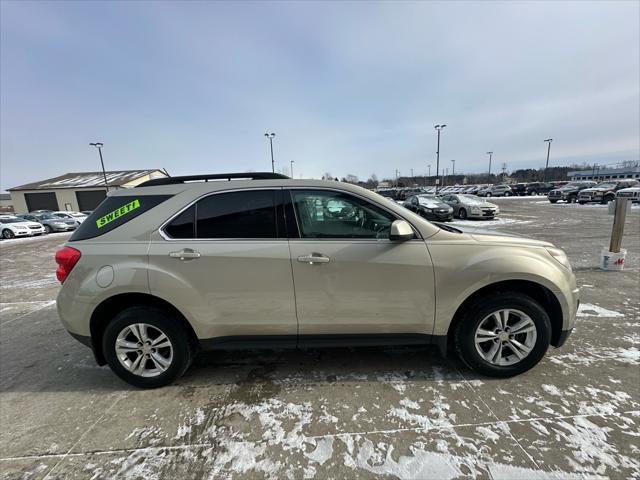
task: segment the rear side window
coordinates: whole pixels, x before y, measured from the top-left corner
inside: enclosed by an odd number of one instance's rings
[[[123,196],[107,197],[78,228],[70,237],[70,241],[84,240],[97,237],[115,229],[153,208],[171,197],[171,195],[133,195],[129,196]]]
[[[165,234],[174,239],[205,239],[228,238],[244,239],[267,238],[279,238],[277,223],[277,208],[276,195],[281,196],[281,191],[267,190],[251,190],[216,194],[206,197],[176,216],[164,229]]]

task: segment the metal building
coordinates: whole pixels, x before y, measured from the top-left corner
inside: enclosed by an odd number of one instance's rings
[[[589,170],[575,171],[571,171],[567,173],[568,178],[573,181],[584,180],[595,180],[597,181],[623,179],[640,179],[640,165],[630,167],[610,168],[600,167],[596,166]]]
[[[93,210],[106,196],[105,180],[103,172],[81,172],[69,173],[56,177],[14,187],[9,189],[15,213],[26,213],[31,211],[44,209],[53,210],[82,211]],[[147,180],[167,176],[165,172],[159,169],[146,170],[106,171],[108,190],[133,187]]]

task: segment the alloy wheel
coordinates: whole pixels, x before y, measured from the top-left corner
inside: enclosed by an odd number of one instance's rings
[[[532,319],[522,311],[511,309],[501,309],[486,316],[480,323],[475,333],[475,344],[477,352],[484,360],[493,365],[502,366],[508,366],[513,365],[521,361],[529,355],[535,346],[537,338],[537,329]]]
[[[144,323],[136,323],[126,326],[118,335],[115,342],[116,356],[121,365],[130,372],[141,377],[155,377],[162,374],[171,366],[173,359],[173,347],[167,335],[155,326]]]

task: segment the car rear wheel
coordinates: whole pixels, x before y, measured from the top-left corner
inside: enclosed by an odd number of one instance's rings
[[[52,230],[50,226],[49,225],[45,225],[44,228],[46,234],[48,234],[52,233]]]
[[[558,200],[550,200],[549,199],[550,203],[554,204],[558,202]]]
[[[536,196],[537,194],[538,193],[534,190],[533,190],[528,193],[532,196]]]
[[[611,201],[614,201],[615,199],[615,195],[607,195],[603,197],[603,199],[602,203],[605,204]]]
[[[108,324],[103,337],[103,351],[108,364],[114,373],[126,382],[137,387],[146,388],[162,387],[171,383],[184,374],[191,364],[195,351],[186,332],[174,316],[156,307],[142,306],[129,307],[121,312]]]
[[[506,197],[510,196],[512,194],[509,192],[505,192],[504,195]]]
[[[474,301],[465,311],[454,333],[455,348],[460,359],[471,369],[484,375],[495,377],[510,377],[524,372],[534,367],[544,356],[549,346],[551,335],[551,326],[549,317],[540,304],[526,295],[516,292],[500,292]]]
[[[461,220],[463,220],[467,219],[467,213],[466,209],[462,208],[459,209],[458,215]]]
[[[487,192],[485,196],[490,197],[492,196],[492,193],[491,192]]]
[[[11,239],[15,237],[15,234],[9,229],[4,229],[2,232],[2,234],[3,238],[7,239]]]

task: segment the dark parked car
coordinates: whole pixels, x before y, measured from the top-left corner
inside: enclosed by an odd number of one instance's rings
[[[55,216],[50,213],[38,213],[34,214],[30,213],[30,214],[17,215],[20,217],[30,221],[37,222],[43,225],[46,233],[59,232],[74,230],[80,225],[77,221],[70,219],[65,219]]]
[[[525,189],[525,195],[539,195],[543,194],[545,195],[549,192],[554,189],[554,184],[547,182],[534,182],[528,184]]]
[[[516,183],[518,184],[511,185],[511,190],[512,188],[513,195],[524,196],[526,193],[526,188],[528,184],[526,183]]]
[[[578,195],[580,191],[595,186],[597,182],[589,181],[577,181],[575,182],[570,182],[563,186],[552,190],[548,194],[548,200],[552,203],[556,203],[561,200],[570,203],[575,203],[578,199]]]
[[[481,197],[489,197],[494,196],[496,197],[505,196],[505,197],[513,195],[513,193],[509,185],[492,185],[478,191],[477,195]]]
[[[414,195],[410,197],[404,202],[403,206],[408,209],[422,216],[428,220],[441,221],[449,221],[453,219],[453,208],[445,203],[441,202],[437,197],[422,194],[424,195]]]
[[[597,202],[605,204],[610,201],[615,200],[616,192],[621,189],[633,187],[637,186],[640,183],[636,180],[630,179],[628,180],[612,180],[601,183],[591,188],[584,189],[579,193],[578,202],[581,204],[592,202]]]

